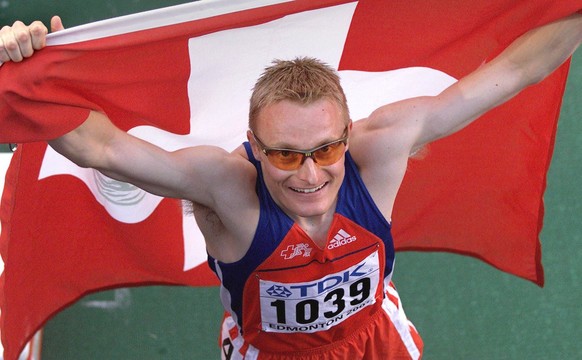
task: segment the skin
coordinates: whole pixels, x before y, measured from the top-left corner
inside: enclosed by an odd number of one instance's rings
[[[19,62],[33,55],[34,51],[39,50],[46,46],[46,37],[48,30],[42,22],[36,21],[27,26],[22,21],[16,21],[12,27],[5,26],[0,29],[0,63],[11,61]],[[51,20],[51,31],[57,31],[65,29],[59,16],[54,16]]]
[[[409,155],[423,145],[458,131],[490,109],[508,100],[524,88],[541,80],[567,59],[582,41],[582,15],[575,15],[531,31],[519,38],[498,57],[454,84],[437,96],[410,99],[382,106],[350,127],[349,149],[360,171],[363,181],[380,210],[387,219],[391,218],[395,198],[406,171]],[[250,246],[259,218],[259,202],[255,192],[256,172],[241,148],[229,153],[217,147],[201,146],[169,152],[129,135],[113,126],[105,114],[91,111],[86,121],[76,129],[48,143],[56,150],[82,167],[94,167],[114,179],[131,182],[149,192],[163,196],[191,200],[194,205],[194,214],[206,241],[208,253],[222,262],[232,262],[242,258]],[[271,166],[249,133],[254,156],[260,160],[266,184],[275,201],[320,246],[324,245],[335,207],[338,189],[345,172],[342,161],[329,166],[320,166],[308,158],[298,170],[282,171]],[[268,106],[260,113],[256,133],[267,146],[297,149],[309,149],[341,137],[345,126],[337,108],[327,100],[321,100],[307,106],[285,101]],[[10,28],[3,28],[0,33],[0,61],[19,61],[31,55],[30,50],[43,46],[45,33],[36,22],[28,27],[16,23]],[[63,28],[60,19],[53,19],[53,31]],[[316,192],[304,193],[307,188]]]

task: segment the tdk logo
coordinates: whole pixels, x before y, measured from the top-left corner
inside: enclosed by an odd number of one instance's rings
[[[276,297],[288,298],[286,297],[288,297],[292,294],[291,291],[284,286],[280,285],[274,285],[265,291],[271,296]]]
[[[364,262],[351,269],[347,270],[342,273],[338,273],[324,278],[316,282],[291,285],[289,288],[292,290],[298,289],[301,297],[312,296],[321,294],[345,283],[349,283],[367,275],[370,270],[368,265]]]
[[[330,242],[327,247],[327,248],[331,250],[338,247],[348,244],[357,240],[357,237],[349,234],[344,230],[340,229],[338,232]]]

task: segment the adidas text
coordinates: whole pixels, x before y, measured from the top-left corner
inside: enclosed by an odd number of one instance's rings
[[[357,236],[352,236],[342,229],[341,228],[338,232],[330,242],[327,247],[329,250],[348,244],[357,240]]]

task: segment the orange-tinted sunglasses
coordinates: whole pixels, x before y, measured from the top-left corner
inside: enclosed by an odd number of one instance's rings
[[[345,151],[348,139],[347,127],[342,138],[341,138],[309,150],[296,150],[292,149],[268,147],[253,133],[253,137],[271,164],[277,168],[283,170],[295,170],[301,167],[307,157],[312,158],[314,162],[322,166],[328,166],[334,164],[340,160]]]

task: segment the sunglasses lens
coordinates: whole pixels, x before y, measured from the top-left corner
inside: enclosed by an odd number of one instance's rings
[[[301,164],[303,158],[303,154],[299,152],[287,151],[271,150],[268,154],[268,158],[271,163],[276,167],[282,170],[293,170],[299,168]]]
[[[331,165],[335,163],[340,159],[343,154],[345,149],[345,145],[343,141],[340,141],[326,146],[322,148],[315,151],[314,153],[314,157],[317,163],[322,166],[326,166]]]

